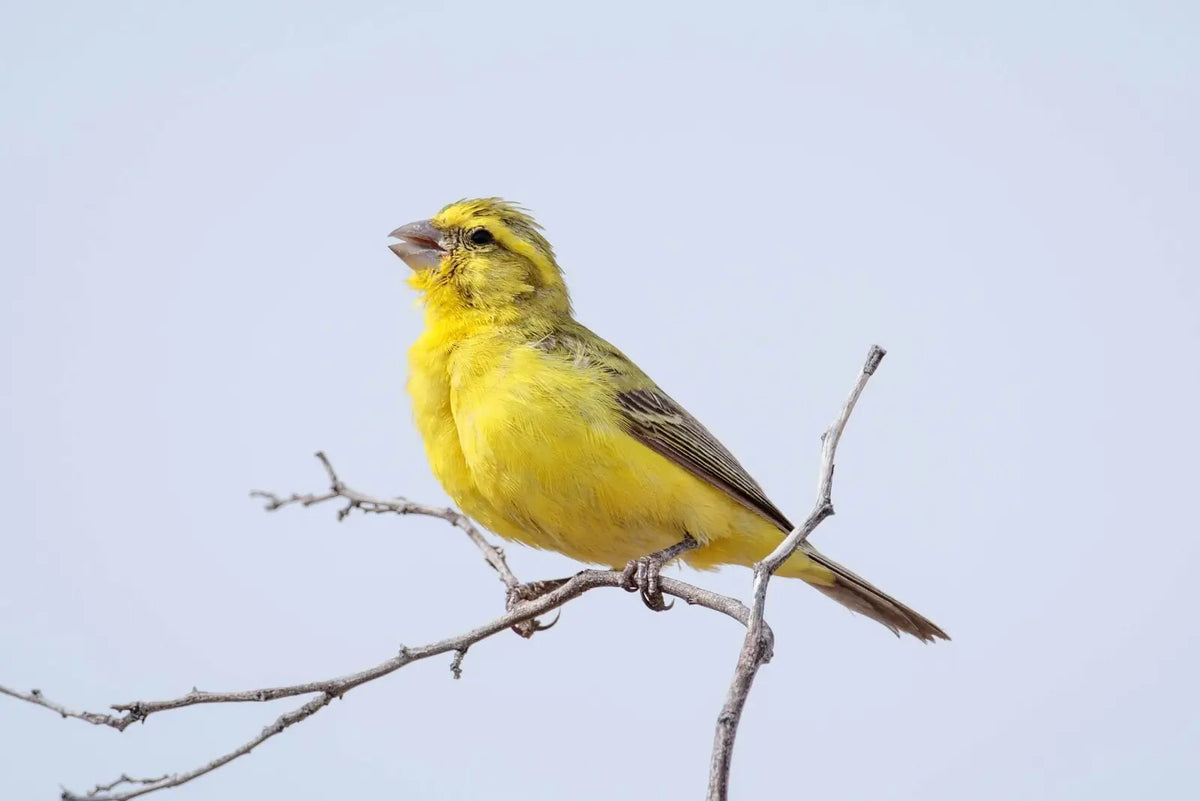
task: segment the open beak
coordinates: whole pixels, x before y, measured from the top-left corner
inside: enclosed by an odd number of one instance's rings
[[[403,225],[391,232],[388,236],[402,240],[400,242],[390,245],[389,249],[415,271],[425,269],[436,268],[447,251],[442,244],[442,235],[428,219]]]

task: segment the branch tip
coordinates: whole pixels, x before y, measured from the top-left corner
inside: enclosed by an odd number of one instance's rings
[[[873,375],[883,359],[886,355],[887,351],[883,348],[877,345],[872,345],[863,368],[863,373],[868,376]]]

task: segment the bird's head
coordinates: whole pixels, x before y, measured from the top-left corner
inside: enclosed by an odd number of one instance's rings
[[[555,313],[570,313],[569,296],[551,247],[533,218],[517,205],[495,198],[463,200],[446,206],[433,218],[401,226],[389,234],[400,241],[389,248],[414,271],[408,283],[423,294],[426,304],[444,310],[476,310],[490,314],[526,310]]]

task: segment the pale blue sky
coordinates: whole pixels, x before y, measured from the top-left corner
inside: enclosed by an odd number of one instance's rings
[[[0,232],[5,290],[0,296],[0,484],[7,531],[0,569],[0,681],[86,707],[202,689],[237,689],[340,675],[479,622],[501,610],[500,586],[460,534],[437,520],[353,519],[337,526],[330,508],[264,515],[247,490],[320,490],[324,478],[310,453],[323,447],[354,486],[441,504],[403,395],[405,353],[421,322],[385,234],[462,196],[499,195],[523,202],[541,219],[567,270],[580,318],[624,349],[722,438],[793,518],[810,506],[818,439],[872,341],[890,349],[843,442],[833,518],[813,538],[824,550],[946,627],[954,642],[925,648],[851,615],[803,585],[779,581],[771,601],[778,656],[761,674],[743,723],[733,778],[734,798],[909,799],[1184,799],[1200,794],[1200,715],[1196,513],[1200,329],[1200,50],[1197,6],[1186,3],[974,3],[502,4],[105,2],[3,4],[0,15]],[[692,799],[702,795],[713,726],[741,638],[736,625],[693,608],[653,616],[625,593],[597,592],[568,607],[557,630],[528,642],[504,635],[471,650],[461,682],[438,659],[363,688],[240,761],[169,795],[173,798]],[[44,800],[121,774],[184,770],[244,740],[287,707],[201,708],[160,716],[119,736],[0,697],[0,796]],[[512,566],[526,580],[570,573],[575,563],[512,545]],[[680,575],[744,597],[748,571]]]

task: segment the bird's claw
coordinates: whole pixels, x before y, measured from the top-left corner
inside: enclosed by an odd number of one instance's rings
[[[510,612],[521,603],[535,600],[565,584],[570,579],[557,579],[531,582],[515,586],[508,591],[506,599],[506,610]],[[561,610],[557,610],[553,620],[547,624],[535,619],[522,621],[511,626],[512,630],[523,638],[529,638],[539,631],[545,631],[556,625],[561,616]]]
[[[621,586],[629,592],[638,592],[645,606],[653,611],[660,612],[673,608],[674,602],[666,603],[661,590],[660,573],[665,560],[656,553],[629,562],[624,569],[622,575]]]
[[[660,573],[663,566],[685,552],[700,547],[700,542],[689,533],[685,533],[681,541],[669,547],[629,562],[622,572],[621,586],[629,592],[638,591],[643,602],[650,610],[658,612],[665,611],[673,607],[674,603],[665,603],[661,589]]]
[[[551,629],[557,624],[561,616],[561,610],[556,610],[555,617],[548,623],[544,623],[537,619],[526,620],[511,626],[511,629],[520,636],[527,639],[531,637],[537,632]]]

